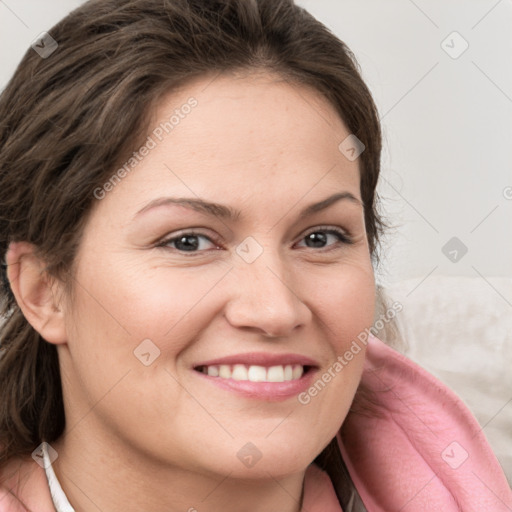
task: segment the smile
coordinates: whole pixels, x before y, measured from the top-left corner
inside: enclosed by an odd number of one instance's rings
[[[236,354],[196,363],[192,368],[197,376],[209,385],[213,385],[241,397],[263,401],[280,401],[290,399],[302,392],[310,385],[320,367],[317,361],[309,357],[299,354],[273,354],[261,353],[254,353]]]

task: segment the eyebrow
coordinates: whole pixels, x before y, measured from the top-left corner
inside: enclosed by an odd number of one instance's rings
[[[232,221],[238,221],[241,217],[241,211],[232,208],[228,206],[195,198],[186,198],[162,197],[151,201],[136,213],[134,217],[155,208],[165,205],[180,205],[202,213]],[[299,218],[302,219],[325,209],[342,200],[347,200],[351,202],[364,207],[363,203],[350,192],[346,191],[334,194],[319,202],[310,205],[304,208],[299,214]]]

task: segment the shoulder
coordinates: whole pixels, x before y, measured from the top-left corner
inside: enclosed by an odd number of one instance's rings
[[[13,458],[6,464],[0,468],[0,512],[30,512],[34,511],[41,512],[54,512],[54,508],[47,484],[46,474],[43,468],[36,463],[30,456]]]

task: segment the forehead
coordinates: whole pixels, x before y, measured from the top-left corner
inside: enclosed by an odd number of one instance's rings
[[[311,192],[313,200],[341,187],[359,197],[359,172],[358,161],[348,161],[337,146],[350,134],[332,105],[317,90],[293,83],[279,76],[261,73],[203,77],[163,97],[153,112],[148,133],[151,140],[151,148],[140,161],[134,162],[131,170],[120,186],[116,186],[113,195],[119,197],[124,193],[132,195],[133,207],[138,209],[157,195],[198,196],[218,202],[231,203],[230,199],[242,201],[257,195],[280,201],[294,201]]]
[[[186,143],[189,149],[204,143],[210,146],[216,145],[216,153],[261,154],[277,156],[269,151],[281,145],[281,152],[291,156],[292,151],[308,152],[319,151],[329,144],[337,150],[337,146],[349,133],[346,127],[330,102],[318,91],[309,86],[300,85],[278,75],[263,72],[243,73],[234,73],[199,79],[180,90],[164,97],[156,109],[152,122],[155,127],[164,123],[192,97],[197,101],[197,107],[180,119],[180,123],[172,131],[169,141],[177,144]],[[266,147],[260,146],[265,141]]]

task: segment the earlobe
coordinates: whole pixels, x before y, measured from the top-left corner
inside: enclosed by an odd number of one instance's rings
[[[55,286],[52,280],[44,270],[44,264],[36,255],[34,246],[26,242],[11,242],[6,255],[7,275],[11,288],[22,313],[35,330],[48,342],[56,344],[65,343],[67,339],[66,335],[63,309],[59,304],[55,295]]]

